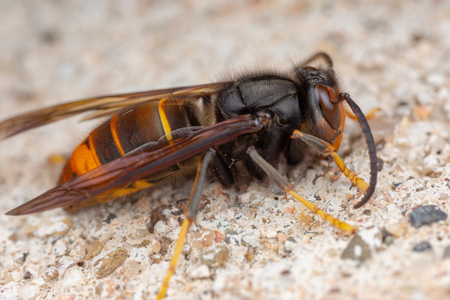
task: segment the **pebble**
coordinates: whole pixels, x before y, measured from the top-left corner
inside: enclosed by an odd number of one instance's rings
[[[383,243],[389,246],[390,245],[394,242],[394,235],[390,233],[390,232],[383,228],[382,233],[382,239]]]
[[[1,297],[4,297],[1,299],[19,299],[19,286],[17,283],[13,282],[10,282],[0,287],[0,293]]]
[[[223,245],[217,245],[201,254],[201,261],[208,266],[212,268],[223,267],[227,261],[229,256],[230,251],[227,246]]]
[[[76,265],[77,262],[70,257],[62,257],[59,262],[58,267],[58,269],[59,275],[64,276],[65,272],[71,267],[75,265]]]
[[[123,264],[127,257],[128,251],[124,248],[117,248],[112,250],[102,258],[95,261],[93,265],[94,271],[96,278],[100,279],[105,277],[109,275],[115,271],[119,267]]]
[[[432,250],[432,248],[430,244],[428,242],[424,241],[425,242],[421,242],[415,245],[413,249],[414,252],[423,252]]]
[[[129,273],[130,275],[135,276],[133,275],[138,275],[141,271],[141,267],[139,263],[135,261],[131,260],[124,263],[124,267],[125,271]]]
[[[434,205],[425,205],[417,208],[411,213],[409,222],[416,228],[418,228],[424,225],[429,224],[443,220],[447,220],[447,214],[441,210],[438,206]]]
[[[438,71],[436,71],[427,76],[426,79],[427,83],[428,83],[436,87],[441,87],[446,84],[445,83],[447,79],[447,78],[444,72]]]
[[[21,265],[23,265],[26,260],[26,258],[28,255],[28,253],[22,253],[22,255],[14,261],[18,264]]]
[[[159,264],[162,260],[162,256],[158,254],[156,254],[152,256],[152,260],[155,264]]]
[[[406,231],[409,226],[407,222],[402,222],[404,223],[398,223],[387,225],[387,231],[393,235],[394,237],[398,238],[404,235],[405,235]]]
[[[107,217],[99,222],[103,222],[109,224],[110,224],[113,219],[117,218],[117,215],[110,213],[109,213]]]
[[[93,240],[89,245],[87,249],[86,260],[90,260],[94,257],[100,253],[104,246],[102,242],[98,240]]]
[[[255,248],[259,246],[260,238],[260,232],[256,230],[254,232],[246,235],[242,237],[242,246],[244,246],[248,247]]]
[[[36,299],[38,296],[40,292],[40,288],[37,286],[31,285],[27,285],[22,288],[21,289],[21,295],[26,299]]]
[[[305,212],[301,212],[298,217],[300,226],[301,225],[303,225],[307,228],[309,228],[312,223],[313,223],[313,219],[311,215],[309,213]]]
[[[288,236],[286,234],[282,233],[281,232],[278,236],[278,242],[283,243],[287,240]]]
[[[450,257],[450,246],[448,246],[444,249],[443,258],[444,259],[446,259]]]
[[[250,262],[252,262],[254,258],[255,253],[254,252],[251,248],[247,248],[246,253],[245,251],[244,257]]]
[[[75,268],[70,268],[67,272],[65,276],[65,281],[64,279],[63,287],[69,288],[70,287],[77,287],[81,285],[82,285],[85,280],[85,277],[83,271],[78,267],[73,267]]]
[[[348,259],[361,261],[361,262],[371,258],[372,254],[369,245],[365,242],[361,236],[357,235],[355,235],[344,250],[341,255],[342,260],[343,259]]]
[[[204,279],[210,277],[211,275],[210,271],[207,265],[203,264],[201,265],[192,271],[190,272],[189,277],[192,279]]]
[[[68,245],[67,241],[61,239],[57,241],[56,242],[53,249],[53,253],[57,256],[62,256],[67,254],[68,249]]]
[[[428,105],[419,105],[413,109],[413,114],[418,118],[421,120],[425,120],[428,119],[433,111],[432,112],[432,107]]]
[[[161,220],[157,222],[154,227],[154,232],[161,236],[165,236],[167,231],[169,228],[167,224],[162,220]]]
[[[48,285],[47,284],[43,276],[40,276],[32,280],[30,284],[33,285],[35,285],[39,287],[44,288]],[[38,276],[37,275],[37,274],[35,275],[33,274],[34,277]]]
[[[76,294],[63,294],[65,295],[61,295],[56,298],[58,300],[74,300],[76,296]]]
[[[284,212],[287,213],[292,213],[294,211],[295,207],[293,206],[285,206]]]
[[[373,227],[368,229],[364,229],[358,232],[358,234],[369,247],[369,248],[372,252],[376,252],[380,249],[383,242],[383,231],[381,230],[377,227]]]
[[[214,230],[215,237],[215,241],[219,243],[223,241],[225,238],[224,236],[220,231]]]
[[[153,240],[150,240],[149,246],[153,253],[159,253],[161,249],[161,245],[159,241],[155,239],[151,239]]]
[[[168,225],[172,228],[176,228],[180,226],[180,224],[178,220],[178,217],[177,216],[173,216],[169,218]]]
[[[25,229],[26,234],[32,236],[36,237],[45,238],[52,236],[63,236],[72,228],[72,224],[71,220],[67,217],[56,217],[58,218],[46,219],[39,222],[39,224],[30,226]]]
[[[49,281],[57,277],[59,274],[58,268],[55,266],[51,266],[51,267],[47,269],[44,273],[44,279],[47,281]]]
[[[137,229],[135,233],[135,237],[137,238],[141,238],[145,237],[150,234],[148,230],[149,229],[144,228],[146,229]]]
[[[275,230],[270,229],[266,231],[266,238],[275,238],[277,235],[277,231]]]
[[[216,235],[213,230],[205,228],[201,228],[197,233],[193,234],[192,238],[191,243],[192,248],[198,250],[202,250],[212,245],[216,237]]]
[[[81,262],[85,259],[86,255],[86,243],[83,241],[81,241],[77,243],[74,249],[70,252],[70,256],[77,262]]]
[[[283,246],[283,250],[286,252],[290,252],[294,250],[296,248],[297,244],[296,240],[294,238],[290,237],[284,242]]]
[[[27,280],[31,278],[32,276],[32,274],[28,271],[26,271],[23,276],[23,279]]]
[[[21,273],[22,275],[22,272],[21,267],[16,267],[9,269],[4,273],[4,278],[9,282],[13,282],[11,281],[17,282],[21,280],[22,278]]]

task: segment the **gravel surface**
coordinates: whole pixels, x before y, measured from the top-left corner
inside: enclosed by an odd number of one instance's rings
[[[450,299],[450,227],[448,219],[450,192],[450,101],[450,1],[249,1],[13,1],[1,0],[0,5],[0,120],[30,110],[86,97],[211,82],[237,71],[254,70],[256,66],[285,70],[318,50],[331,54],[344,88],[367,114],[374,106],[382,109],[370,123],[376,139],[380,166],[377,188],[372,200],[361,209],[354,210],[351,205],[360,198],[359,191],[332,165],[329,171],[327,161],[290,172],[287,177],[299,193],[322,209],[360,229],[356,236],[344,235],[314,215],[293,199],[278,195],[270,184],[253,181],[224,191],[215,180],[205,187],[203,206],[196,224],[191,230],[176,273],[171,280],[167,299]],[[67,155],[99,122],[80,122],[78,117],[24,133],[0,143],[0,299],[154,299],[165,275],[180,228],[181,212],[192,185],[191,180],[176,187],[164,186],[132,201],[111,203],[70,214],[60,209],[23,217],[4,216],[6,212],[54,186],[62,166],[58,157]],[[349,119],[340,153],[347,164],[367,180],[370,172],[366,147],[357,124]]]

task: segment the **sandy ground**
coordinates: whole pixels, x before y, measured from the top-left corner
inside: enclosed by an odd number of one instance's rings
[[[90,96],[137,91],[210,82],[234,70],[269,65],[281,70],[317,51],[326,51],[332,56],[344,87],[366,112],[377,106],[383,111],[370,123],[378,142],[378,156],[383,163],[376,192],[369,204],[358,210],[351,209],[359,191],[334,168],[312,184],[316,176],[328,171],[326,162],[289,174],[289,180],[303,196],[336,217],[360,228],[357,238],[344,235],[309,212],[293,199],[274,195],[267,185],[255,182],[237,189],[221,190],[217,182],[211,182],[205,190],[205,206],[190,234],[176,273],[171,282],[167,299],[450,299],[450,259],[449,220],[415,228],[409,222],[412,211],[422,205],[436,205],[445,213],[449,212],[450,189],[449,98],[450,84],[450,1],[208,1],[0,1],[0,120],[33,109]],[[190,183],[175,189],[165,186],[136,201],[92,208],[70,215],[60,209],[24,217],[3,216],[5,212],[53,187],[63,166],[51,157],[68,154],[98,122],[78,123],[78,117],[28,132],[0,143],[0,299],[154,299],[165,275],[180,227],[179,205],[163,206],[158,216],[163,217],[149,233],[152,210],[170,201],[188,198]],[[368,180],[368,155],[357,125],[349,120],[341,152],[350,166]]]

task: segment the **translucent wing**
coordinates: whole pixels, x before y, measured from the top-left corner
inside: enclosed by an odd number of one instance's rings
[[[63,183],[32,200],[10,211],[6,215],[20,215],[39,212],[59,207],[66,207],[80,203],[117,188],[121,188],[127,184],[153,174],[186,159],[196,155],[210,148],[215,147],[230,141],[243,134],[259,131],[265,124],[257,119],[253,121],[251,115],[242,115],[204,128],[171,141],[166,141],[157,145],[151,145],[147,144],[120,158],[98,167],[77,177]]]
[[[182,87],[143,92],[98,97],[71,102],[29,112],[0,122],[0,139],[4,139],[30,129],[34,128],[89,111],[95,111],[95,113],[84,119],[92,119],[112,114],[127,106],[152,101],[157,101],[164,98],[173,97],[200,97],[214,94],[219,89],[229,83],[223,82],[187,87]]]

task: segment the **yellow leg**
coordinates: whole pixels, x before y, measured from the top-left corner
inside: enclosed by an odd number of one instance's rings
[[[168,288],[170,279],[175,272],[178,260],[188,231],[191,225],[196,218],[199,209],[202,193],[202,189],[205,183],[209,163],[212,156],[216,154],[216,151],[214,149],[210,149],[204,153],[199,161],[198,165],[197,174],[195,179],[194,186],[189,199],[185,213],[186,219],[183,223],[173,257],[170,264],[169,269],[157,298],[158,300],[162,300],[165,296]]]
[[[332,225],[339,229],[343,230],[350,234],[356,233],[357,229],[350,225],[335,218],[329,214],[321,210],[316,206],[305,199],[293,191],[289,186],[289,185],[277,171],[266,161],[261,157],[253,147],[251,147],[247,150],[247,154],[249,154],[253,161],[255,161],[275,183],[281,189],[286,193],[288,193],[303,204],[308,208],[315,214],[319,215],[323,220],[328,221]]]
[[[157,298],[157,300],[161,300],[165,297],[169,284],[170,279],[175,272],[177,264],[178,259],[182,250],[184,243],[188,230],[192,223],[192,221],[188,219],[187,219],[183,222],[182,227],[180,233],[175,251],[170,263],[169,270],[165,278],[162,286]]]
[[[335,151],[335,148],[330,144],[316,137],[301,132],[294,129],[293,138],[300,139],[312,147],[321,154],[325,156],[331,156],[342,173],[353,183],[366,193],[369,186],[366,182],[350,169],[349,169],[340,157]]]
[[[375,108],[374,108],[366,115],[365,116],[367,120],[373,119],[375,115],[379,110],[380,112],[380,108],[378,107],[377,107]],[[357,117],[355,115],[350,109],[346,108],[345,107],[345,112],[347,116],[351,119],[355,121],[358,121]]]
[[[329,155],[331,156],[342,173],[353,183],[366,193],[367,190],[369,186],[369,184],[367,183],[354,172],[346,166],[346,165],[340,157],[336,152],[331,152]]]
[[[332,225],[337,228],[341,229],[350,234],[354,234],[358,230],[356,228],[344,222],[343,222],[327,213],[321,210],[316,206],[305,199],[290,189],[284,190],[291,195],[300,202],[308,208],[315,214],[319,216],[324,220],[329,222]]]

